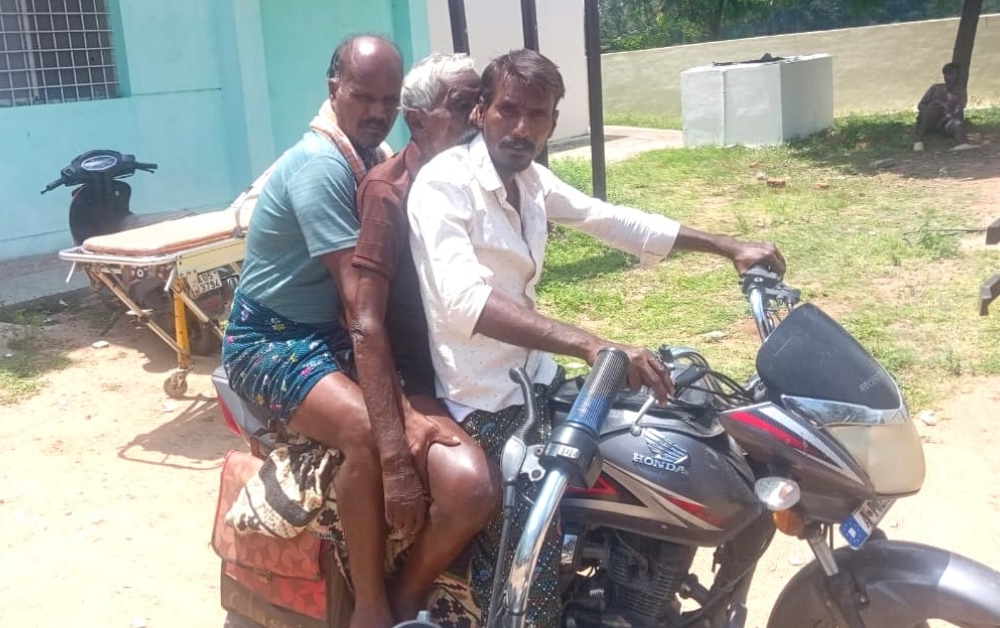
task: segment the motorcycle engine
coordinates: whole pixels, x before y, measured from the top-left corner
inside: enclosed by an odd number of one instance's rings
[[[689,571],[696,551],[696,547],[679,545],[624,532],[616,532],[611,536],[607,574],[612,586],[612,598],[608,607],[609,613],[621,615],[631,626],[656,626],[669,625],[668,619],[679,614],[680,605],[676,595]]]
[[[571,626],[599,626],[620,628],[668,626],[678,617],[681,608],[677,593],[688,574],[697,548],[653,539],[627,532],[606,530],[600,550],[592,546],[588,554],[595,557],[602,554],[602,586],[589,588],[583,596],[586,601],[577,596],[575,606],[581,610],[588,607],[599,613],[600,618],[590,615],[567,623]]]

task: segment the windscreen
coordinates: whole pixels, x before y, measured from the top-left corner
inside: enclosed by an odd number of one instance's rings
[[[893,410],[903,405],[897,388],[889,375],[851,335],[830,317],[811,304],[804,304],[794,309],[767,338],[757,355],[756,366],[760,378],[771,393],[856,404],[879,410]]]

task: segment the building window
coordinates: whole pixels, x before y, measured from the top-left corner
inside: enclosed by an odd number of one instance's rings
[[[120,96],[106,0],[0,0],[0,107],[32,105],[114,98]]]

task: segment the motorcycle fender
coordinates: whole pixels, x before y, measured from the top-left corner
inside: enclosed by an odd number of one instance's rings
[[[833,552],[840,570],[849,572],[868,602],[859,611],[867,627],[896,626],[912,626],[927,618],[938,618],[960,625],[1000,625],[1000,573],[962,556],[926,545],[897,541],[871,541],[859,551],[843,548]],[[768,628],[817,624],[807,623],[809,619],[832,621],[829,608],[833,604],[824,588],[824,574],[815,561],[798,572],[783,589],[769,619]]]

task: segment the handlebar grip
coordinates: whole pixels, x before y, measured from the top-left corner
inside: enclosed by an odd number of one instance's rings
[[[49,183],[39,194],[44,194],[62,185],[63,185],[63,179],[62,177]]]
[[[158,164],[154,163],[136,162],[135,167],[136,169],[143,170],[149,172],[154,172],[158,168]]]
[[[610,347],[601,350],[595,363],[566,419],[566,423],[575,425],[589,431],[596,436],[608,414],[615,399],[625,382],[629,366],[629,358],[622,350]]]

